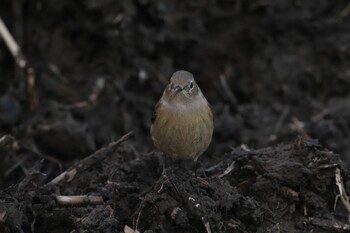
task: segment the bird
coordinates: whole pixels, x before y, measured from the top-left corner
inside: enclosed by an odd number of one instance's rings
[[[166,155],[176,159],[188,160],[192,159],[195,165],[198,159],[207,149],[211,143],[214,127],[213,114],[210,105],[190,72],[182,70],[178,70],[172,75],[169,83],[165,89],[162,96],[156,105],[152,117],[150,131],[153,143],[155,147]],[[165,161],[163,167],[163,174],[165,169]]]

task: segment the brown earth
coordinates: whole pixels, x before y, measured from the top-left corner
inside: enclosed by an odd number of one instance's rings
[[[340,167],[346,193],[349,180],[347,171],[350,154],[350,59],[350,7],[347,1],[318,0],[314,1],[274,1],[270,0],[246,1],[174,1],[122,0],[84,1],[2,0],[0,15],[21,45],[23,52],[36,73],[36,89],[40,104],[34,111],[29,109],[30,101],[25,89],[26,75],[16,66],[4,43],[0,40],[0,168],[0,232],[127,232],[125,226],[144,232],[215,232],[349,232],[348,213],[340,197],[334,210],[335,197],[339,192],[335,179],[335,171]],[[161,154],[154,150],[149,134],[150,119],[154,106],[172,73],[179,69],[191,70],[212,106],[215,117],[215,128],[213,141],[208,151],[200,158],[197,176],[193,175],[188,162],[170,162],[166,177],[162,176]],[[79,206],[61,206],[56,199],[60,195],[90,195],[102,197],[102,203],[95,205],[84,202]],[[135,132],[121,143],[111,144],[130,131]],[[54,179],[67,169],[69,177]]]

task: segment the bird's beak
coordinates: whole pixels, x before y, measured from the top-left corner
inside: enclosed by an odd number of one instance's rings
[[[176,86],[175,89],[174,89],[176,93],[178,93],[182,91],[183,90],[180,86]]]

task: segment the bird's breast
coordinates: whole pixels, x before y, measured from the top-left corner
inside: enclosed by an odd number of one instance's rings
[[[183,105],[179,104],[175,105],[171,105],[167,103],[163,104],[159,107],[156,120],[152,126],[151,129],[152,138],[156,147],[168,155],[177,158],[191,158],[195,159],[206,150],[210,143],[213,130],[213,120],[211,110],[206,101],[203,105]]]

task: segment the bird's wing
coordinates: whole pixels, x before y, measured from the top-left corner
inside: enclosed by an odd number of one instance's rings
[[[162,101],[158,101],[158,102],[155,106],[151,119],[151,121],[152,125],[155,121],[156,120],[159,107],[161,104],[160,102]]]

